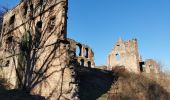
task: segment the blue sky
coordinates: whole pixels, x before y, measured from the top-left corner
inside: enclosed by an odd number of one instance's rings
[[[69,0],[68,23],[68,37],[89,45],[91,47],[92,47],[95,54],[95,61],[97,65],[101,65],[106,64],[107,55],[110,52],[118,38],[121,37],[125,40],[136,38],[138,39],[139,50],[141,57],[142,55],[143,60],[151,58],[158,60],[164,66],[164,70],[170,70],[170,12],[170,0]],[[20,0],[0,0],[0,5],[7,5],[10,7],[14,6]]]

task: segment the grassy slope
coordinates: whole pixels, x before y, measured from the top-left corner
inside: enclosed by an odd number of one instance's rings
[[[101,100],[105,100],[109,99],[110,100],[116,95],[117,100],[134,100],[141,99],[141,97],[146,100],[169,100],[169,93],[161,86],[155,82],[148,79],[140,75],[132,74],[129,73],[124,71],[122,72],[120,71],[116,72],[112,72],[106,71],[99,69],[92,69],[80,67],[79,69],[78,67],[78,74],[80,81],[79,85],[80,91],[80,99],[83,100],[97,100],[95,99]]]

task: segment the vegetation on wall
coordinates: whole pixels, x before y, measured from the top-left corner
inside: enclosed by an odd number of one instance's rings
[[[21,39],[20,46],[19,44],[20,48],[20,52],[18,56],[18,66],[16,70],[17,74],[18,78],[17,76],[18,80],[18,86],[19,88],[23,88],[23,84],[21,83],[23,83],[24,75],[26,68],[27,61],[25,60],[27,60],[27,56],[30,56],[28,55],[29,53],[29,49],[30,43],[29,43],[31,39],[30,36],[30,32],[28,31],[25,33],[24,34]]]

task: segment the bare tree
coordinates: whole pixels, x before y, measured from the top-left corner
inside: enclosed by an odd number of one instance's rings
[[[43,81],[44,81],[54,74],[58,72],[61,72],[60,79],[61,80],[60,84],[62,84],[63,78],[63,74],[66,68],[70,62],[69,57],[67,58],[68,51],[68,47],[66,46],[68,42],[65,37],[66,31],[66,12],[63,12],[64,16],[62,14],[62,18],[56,23],[50,21],[56,20],[54,16],[54,18],[50,15],[57,15],[58,13],[59,12],[54,12],[52,11],[53,7],[54,6],[52,6],[48,8],[48,2],[39,2],[39,6],[32,6],[33,3],[32,0],[28,0],[25,5],[29,5],[30,9],[29,13],[27,13],[27,17],[29,17],[29,20],[25,23],[25,19],[22,20],[24,24],[22,29],[17,29],[18,33],[16,33],[22,35],[22,37],[20,38],[16,36],[11,36],[15,38],[13,38],[12,49],[10,49],[10,53],[15,56],[13,56],[13,60],[18,80],[18,87],[23,90],[29,93],[34,88]],[[53,64],[55,59],[59,60],[59,61],[58,65],[54,65]],[[67,7],[67,3],[63,3],[62,1],[57,3],[62,3],[63,7]],[[44,14],[44,13],[49,10],[54,14],[48,13],[49,14]],[[38,19],[36,14],[39,10],[38,21],[34,19]],[[51,67],[56,67],[56,69],[55,69],[51,71]],[[59,85],[61,90],[61,95],[62,93],[62,85]],[[64,11],[68,8],[60,8]],[[23,27],[24,29],[25,33],[23,33]],[[61,67],[57,68],[57,66]],[[48,84],[48,80],[47,83],[45,84]],[[22,16],[24,15],[19,15]]]

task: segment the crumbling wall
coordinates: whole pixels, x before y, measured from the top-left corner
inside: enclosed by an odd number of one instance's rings
[[[152,79],[158,80],[160,72],[160,65],[158,64],[159,63],[152,59],[148,59],[144,61],[141,67],[142,69],[142,71],[143,75],[144,75],[149,78]]]
[[[82,44],[78,42],[74,41],[76,40],[68,39],[69,42],[70,40],[70,45],[71,45],[75,53],[74,56],[75,54],[75,59],[77,63],[81,66],[83,66],[93,68],[95,67],[94,57],[94,53],[90,47],[84,44]]]
[[[117,66],[124,66],[126,70],[130,71],[131,72],[139,73],[140,72],[139,65],[140,58],[138,53],[138,49],[137,40],[135,39],[130,40],[126,42],[125,42],[121,39],[119,39],[115,45],[111,52],[108,56],[107,65],[108,63],[108,69],[110,69],[110,70]]]
[[[160,69],[158,68],[160,68],[158,63],[155,61],[151,59],[147,59],[149,60],[145,60],[145,65],[144,63],[145,67],[145,72],[148,73],[159,73],[160,71]]]
[[[4,74],[3,74],[8,80],[11,85],[12,83],[12,88],[18,88],[18,75],[16,69],[20,68],[21,65],[18,63],[21,63],[23,59],[21,57],[24,51],[30,52],[29,59],[28,57],[27,63],[23,63],[22,67],[27,67],[27,68],[31,67],[31,71],[27,74],[30,74],[29,81],[26,85],[30,86],[31,92],[33,94],[37,94],[43,96],[47,99],[54,100],[58,99],[65,100],[67,99],[72,100],[78,99],[77,92],[76,73],[74,69],[74,64],[72,60],[73,52],[70,44],[67,40],[67,32],[66,34],[67,26],[67,0],[50,0],[52,1],[47,0],[43,1],[44,0],[34,0],[28,3],[27,0],[22,0],[24,1],[19,4],[13,9],[6,13],[4,17],[3,28],[3,33],[1,37],[2,46],[1,47],[1,53],[6,57],[2,57],[1,61],[5,63],[5,67],[2,67]],[[22,45],[23,40],[30,44],[24,45],[24,49]],[[25,76],[23,79],[24,80]]]
[[[131,72],[140,73],[149,74],[147,75],[153,76],[157,76],[157,75],[160,71],[160,67],[158,63],[152,59],[149,59],[145,61],[142,61],[142,59],[139,55],[138,50],[138,44],[136,39],[129,40],[125,42],[121,39],[119,39],[115,45],[111,52],[108,56],[107,65],[108,63],[108,69],[111,70],[115,68],[116,67],[123,67],[127,70]]]

